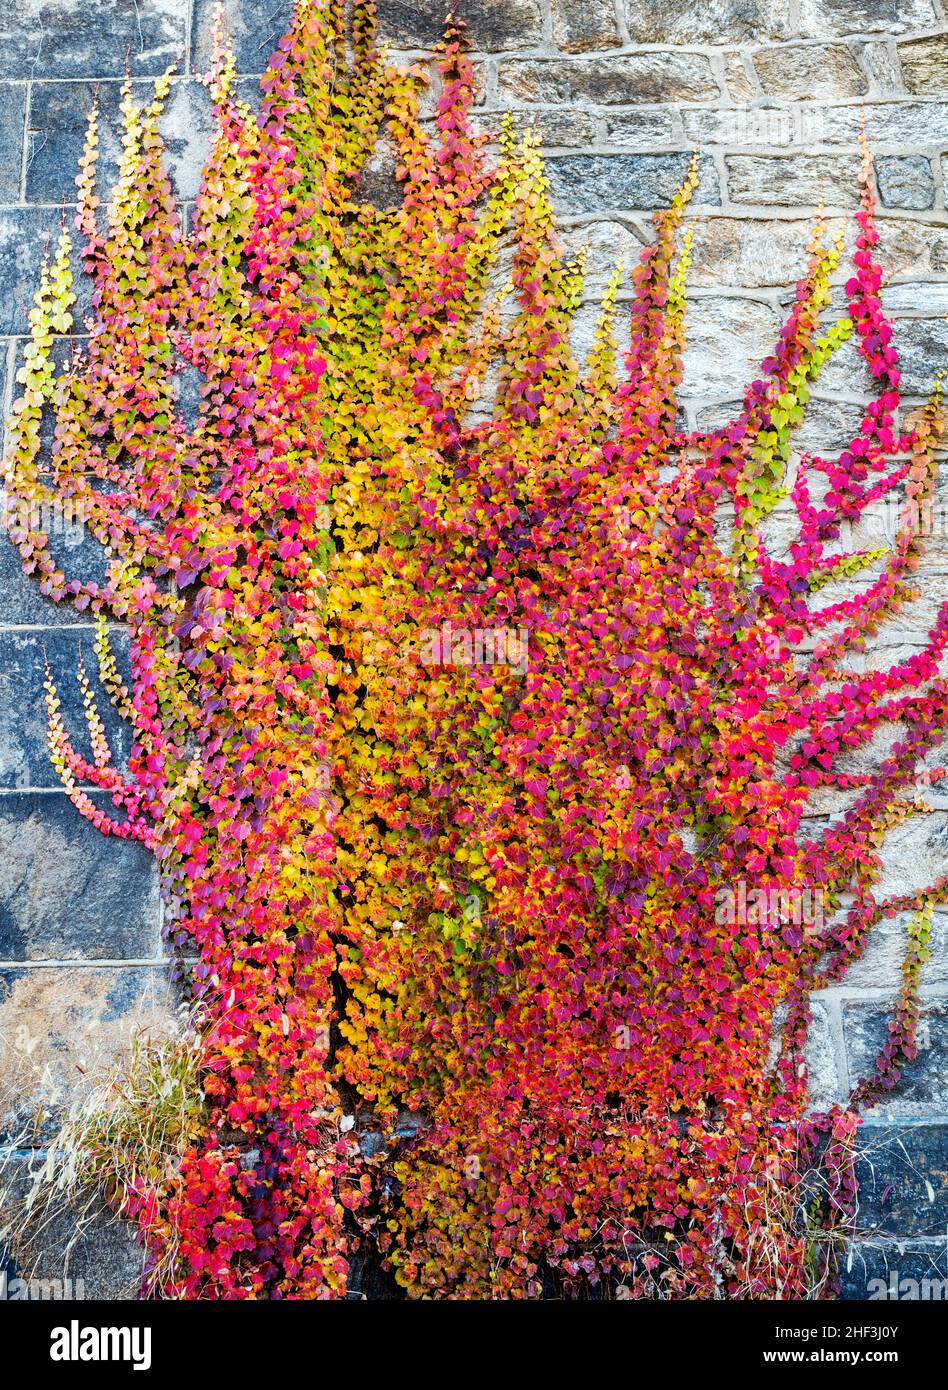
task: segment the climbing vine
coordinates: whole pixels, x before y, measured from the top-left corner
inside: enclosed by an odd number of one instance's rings
[[[937,884],[904,901],[879,896],[880,846],[887,829],[924,809],[913,783],[946,726],[945,608],[921,652],[882,670],[849,662],[912,590],[922,509],[934,486],[938,399],[901,433],[898,356],[881,305],[871,155],[865,154],[847,313],[825,323],[842,249],[819,220],[785,326],[732,421],[704,433],[683,432],[677,415],[691,240],[681,229],[697,177],[692,169],[630,275],[615,269],[586,361],[569,344],[585,266],[559,245],[537,141],[504,123],[495,162],[472,127],[473,76],[462,28],[451,20],[434,71],[392,68],[377,47],[371,0],[301,0],[263,79],[259,119],[241,100],[219,13],[209,85],[216,122],[197,203],[185,228],[166,173],[159,122],[171,72],[141,108],[126,84],[121,168],[107,207],[96,200],[97,111],[90,118],[74,222],[92,299],[88,341],[58,368],[54,345],[76,327],[71,234],[64,229],[35,298],[6,472],[22,563],[49,598],[95,614],[99,684],[133,732],[127,767],[114,759],[90,675],[80,672],[89,754],[66,726],[52,673],[46,681],[52,759],[74,804],[105,833],[141,840],[160,861],[170,938],[202,1020],[198,1139],[170,1166],[102,1175],[114,1204],[138,1222],[151,1256],[149,1292],[178,1297],[338,1298],[371,1261],[412,1297],[797,1297],[832,1270],[832,1230],[853,1201],[850,1151],[858,1107],[892,1085],[914,1046],[917,986]],[[915,911],[898,1010],[877,1068],[844,1108],[809,1116],[804,1055],[812,990],[838,979],[882,915]],[[835,458],[792,449],[813,381],[849,337],[877,383],[856,438]],[[105,550],[108,572],[96,582],[66,576],[40,519],[67,501]],[[895,499],[902,517],[892,547],[849,552],[847,530],[874,504]],[[399,203],[382,210],[366,199],[364,172],[381,142],[394,153]],[[842,792],[846,808],[818,835],[804,818],[813,791]],[[889,724],[900,733],[871,772],[852,773],[850,758]],[[781,550],[767,531],[776,516],[793,518],[793,540]],[[199,382],[198,418],[185,421],[180,382]],[[822,603],[821,589],[856,578],[852,596]],[[40,433],[46,411],[56,419],[51,452]]]

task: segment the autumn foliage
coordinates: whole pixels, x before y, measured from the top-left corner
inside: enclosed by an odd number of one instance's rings
[[[846,663],[910,591],[920,502],[934,486],[935,408],[900,435],[898,357],[880,305],[871,159],[866,154],[848,313],[824,323],[841,249],[818,224],[784,330],[733,420],[703,435],[682,433],[677,416],[690,238],[679,236],[696,179],[691,173],[629,277],[617,267],[587,360],[577,362],[568,335],[583,294],[583,264],[559,246],[535,138],[501,131],[499,161],[471,129],[473,74],[458,27],[437,51],[432,115],[425,71],[393,69],[377,51],[372,3],[302,0],[263,80],[259,119],[241,101],[220,27],[209,84],[217,121],[193,218],[181,226],[157,128],[170,73],[141,110],[127,88],[121,173],[106,209],[96,201],[97,116],[91,118],[75,219],[93,292],[89,342],[59,371],[54,341],[74,328],[70,237],[64,231],[35,303],[6,483],[26,517],[67,498],[109,555],[103,582],[69,578],[38,522],[13,529],[26,568],[51,598],[97,614],[101,685],[134,730],[128,767],[116,767],[84,673],[91,752],[77,751],[48,678],[52,756],[73,801],[103,832],[142,840],[159,857],[171,929],[203,1018],[204,1141],[153,1181],[111,1185],[152,1251],[153,1292],[179,1297],[340,1298],[355,1267],[373,1261],[414,1298],[801,1296],[832,1260],[832,1230],[853,1199],[847,1155],[860,1104],[894,1082],[913,1042],[931,891],[905,902],[877,895],[883,833],[919,808],[912,783],[945,727],[944,612],[923,651],[888,669],[851,670]],[[811,991],[838,978],[882,914],[917,908],[901,1001],[884,1055],[849,1107],[809,1117],[804,1056]],[[852,335],[878,386],[855,440],[836,458],[794,452],[791,441],[821,366]],[[902,522],[890,549],[848,554],[842,529],[884,498],[901,498]],[[401,201],[388,210],[364,200],[362,174],[381,137],[394,152]],[[846,790],[847,809],[816,837],[802,823],[812,792]],[[871,773],[843,770],[885,723],[902,732]],[[778,905],[794,884],[825,905],[817,925]],[[776,913],[720,911],[738,885],[778,904]],[[177,399],[183,372],[200,380],[200,410],[189,428]],[[766,538],[778,508],[793,516],[793,539],[781,550]],[[825,585],[862,574],[849,598],[821,602]],[[129,632],[130,675],[113,654],[114,623]],[[42,416],[56,418],[51,456],[41,446]]]

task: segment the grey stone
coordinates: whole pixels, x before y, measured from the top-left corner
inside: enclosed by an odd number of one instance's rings
[[[134,1228],[116,1218],[103,1202],[95,1201],[85,1210],[58,1202],[33,1225],[27,1224],[5,1262],[4,1301],[15,1299],[133,1300],[139,1293],[145,1255]],[[24,1201],[33,1185],[32,1171],[41,1170],[46,1159],[43,1150],[18,1154],[8,1163],[0,1199],[0,1223],[22,1223]]]
[[[789,45],[757,52],[753,56],[753,63],[760,82],[767,93],[789,99],[817,100],[821,98],[852,97],[864,94],[868,87],[868,80],[850,49],[844,45]]]
[[[840,1299],[844,1301],[923,1301],[934,1297],[944,1300],[948,1286],[948,1252],[943,1234],[940,1240],[895,1242],[891,1241],[855,1240],[849,1247],[840,1272]]]
[[[875,167],[880,196],[883,206],[914,210],[922,210],[934,207],[935,185],[930,161],[922,156],[892,157],[882,157],[876,158]]]
[[[628,209],[654,209],[667,206],[681,185],[689,167],[691,156],[684,154],[597,155],[556,157],[547,161],[547,172],[555,205],[561,213],[572,214]],[[716,204],[721,201],[716,172],[710,160],[705,157],[701,161],[699,186],[695,192],[695,204]]]
[[[758,94],[758,89],[749,67],[740,53],[729,53],[724,56],[725,79],[728,92],[734,101],[742,103],[750,101]]]
[[[258,74],[265,72],[270,57],[280,40],[289,28],[292,10],[291,0],[229,0],[225,9],[239,73]],[[193,0],[192,39],[191,56],[192,70],[197,73],[206,73],[210,62],[214,0]]]
[[[561,234],[561,239],[566,248],[573,253],[584,247],[587,256],[583,295],[596,300],[601,299],[612,276],[619,258],[623,258],[627,287],[632,269],[638,261],[643,246],[640,238],[622,223],[607,221],[584,224],[564,230]]]
[[[13,960],[142,958],[157,954],[159,911],[157,876],[154,856],[138,842],[104,835],[80,814],[63,793],[0,795],[0,960]],[[91,798],[109,814],[125,819],[106,796],[95,792]]]
[[[725,397],[742,394],[744,389],[759,373],[760,360],[773,350],[779,328],[779,317],[771,306],[747,298],[710,295],[692,298],[688,304],[687,327],[688,337],[684,357],[683,395],[696,398]]]
[[[648,52],[597,58],[558,59],[549,61],[510,59],[499,64],[500,91],[505,100],[528,103],[585,102],[597,105],[624,105],[701,100],[719,96],[720,90],[707,57],[692,54]]]
[[[573,52],[618,46],[621,41],[616,15],[614,0],[552,0],[553,28],[554,40],[561,49]]]
[[[626,21],[632,42],[680,44],[714,44],[787,38],[793,35],[789,0],[714,0],[701,4],[683,4],[676,0],[624,0]]]
[[[39,79],[63,77],[122,76],[127,62],[132,75],[157,75],[174,63],[180,63],[186,44],[186,10],[179,0],[98,0],[91,6],[64,0],[2,0],[0,7],[0,65],[6,77]]]
[[[829,35],[842,35],[866,33],[901,33],[911,29],[933,26],[938,20],[931,0],[801,0],[798,24],[799,36],[820,38]]]
[[[519,136],[529,129],[535,131],[543,147],[587,147],[594,142],[596,133],[594,121],[589,114],[575,109],[553,107],[514,112],[514,128]],[[473,128],[480,132],[488,132],[495,137],[500,128],[501,113],[478,113],[472,121]]]
[[[637,109],[629,112],[608,113],[606,125],[608,143],[616,147],[652,150],[657,145],[682,144],[676,133],[674,115],[667,107]]]
[[[895,45],[886,41],[868,41],[854,44],[854,48],[864,69],[869,77],[873,90],[886,95],[894,95],[902,91],[901,72]]]
[[[26,191],[28,202],[74,202],[76,197],[75,179],[82,150],[94,85],[76,82],[35,84],[30,107],[30,142],[27,160]],[[173,84],[160,125],[168,148],[166,166],[177,198],[193,199],[198,191],[201,168],[211,140],[212,122],[209,94],[197,82],[181,81]],[[121,149],[120,84],[102,82],[98,87],[100,112],[100,155],[97,173],[99,196],[106,200],[114,183]],[[151,89],[148,83],[135,83],[134,99],[141,104],[150,99]]]
[[[812,233],[812,222],[801,219],[739,218],[731,216],[698,216],[689,220],[694,236],[694,256],[689,281],[692,286],[712,288],[729,287],[750,289],[760,287],[794,284],[805,271],[807,262],[806,248]]]
[[[806,1060],[810,1106],[816,1110],[825,1110],[844,1098],[844,1084],[839,1075],[829,1019],[825,1005],[819,1000],[812,1002],[812,1016],[807,1041]]]
[[[935,1124],[891,1126],[866,1125],[859,1131],[857,1177],[859,1185],[859,1231],[865,1235],[871,1231],[910,1237],[943,1235],[948,1222],[948,1125]]]
[[[71,605],[53,602],[42,595],[36,579],[24,573],[19,553],[4,531],[0,529],[0,623],[50,625],[82,619]],[[46,514],[50,519],[41,518],[50,528],[50,552],[69,579],[100,582],[106,577],[107,564],[104,549],[80,522],[65,518],[60,525],[58,515],[51,511]],[[6,509],[5,515],[15,514],[15,506],[11,503]]]
[[[863,107],[849,106],[828,108],[824,113],[823,143],[857,145],[862,127],[862,117],[864,112],[866,134],[874,153],[887,148],[902,153],[907,145],[936,146],[948,143],[948,103],[941,101],[919,102],[908,101],[869,103]]]
[[[869,1112],[884,1116],[922,1115],[945,1111],[948,1106],[948,1077],[945,1073],[944,1059],[948,1045],[948,1000],[931,1000],[923,1003],[919,1031],[917,1059],[904,1065],[896,1088],[885,1095]],[[893,1006],[874,1002],[848,1000],[843,1003],[843,1028],[847,1051],[850,1082],[854,1085],[873,1074],[876,1059],[886,1039]]]
[[[948,323],[943,318],[923,319],[903,320],[899,323],[894,341],[900,355],[900,365],[902,373],[902,389],[907,395],[927,396],[931,390],[938,372],[943,369],[948,359]]]
[[[918,95],[932,96],[948,94],[948,35],[940,34],[932,37],[908,41],[898,45],[898,49],[904,83],[909,92]]]
[[[734,202],[785,206],[816,205],[823,195],[830,206],[855,207],[859,201],[859,162],[855,157],[805,154],[791,156],[729,155],[725,157],[730,197]]]
[[[3,82],[0,86],[0,203],[16,202],[19,198],[25,118],[26,86]]]
[[[3,1067],[0,1071],[0,1144],[41,1143],[55,1133],[64,1110],[87,1095],[101,1081],[107,1071],[123,1063],[134,1034],[144,1032],[155,1038],[173,1036],[177,1029],[175,994],[169,983],[166,966],[113,966],[73,965],[67,966],[23,966],[0,971],[0,1038],[3,1042]]]
[[[487,52],[537,46],[543,39],[542,11],[536,0],[463,0],[457,7],[457,16],[466,23],[473,49]],[[450,7],[442,0],[379,0],[380,32],[396,46],[429,51],[443,36],[445,18]]]
[[[89,753],[88,736],[77,676],[80,653],[96,689],[97,661],[93,649],[94,633],[87,627],[73,629],[45,628],[0,633],[0,788],[15,789],[38,788],[58,788],[56,774],[50,763],[47,742],[47,715],[44,693],[44,659],[48,659],[59,694],[64,721],[80,752]],[[97,692],[97,704],[113,750],[113,763],[120,768],[125,764],[130,744],[130,730],[114,710],[104,692]],[[125,665],[126,643],[123,633],[116,631],[111,642],[121,665]]]
[[[62,215],[54,209],[26,207],[0,208],[0,305],[4,306],[0,321],[0,332],[14,335],[28,331],[28,317],[39,282],[42,257],[45,249],[52,255],[62,222]],[[82,332],[82,317],[89,311],[90,287],[88,279],[83,275],[79,255],[74,246],[73,269],[77,302],[71,309],[79,331]]]

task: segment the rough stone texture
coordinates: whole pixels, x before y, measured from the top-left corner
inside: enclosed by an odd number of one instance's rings
[[[865,1126],[861,1132],[857,1170],[859,1184],[860,1224],[863,1231],[898,1236],[931,1237],[942,1235],[948,1225],[948,1124],[909,1126]]]
[[[229,0],[226,8],[233,36],[238,72],[258,74],[264,71],[270,56],[287,26],[288,5],[277,0]],[[210,58],[214,0],[193,0],[190,65],[193,72],[199,73],[207,70]]]
[[[589,349],[602,294],[620,253],[629,267],[651,235],[650,213],[672,196],[696,148],[702,183],[688,216],[694,235],[683,419],[698,428],[732,417],[746,383],[773,345],[805,255],[817,201],[826,198],[830,237],[842,231],[847,255],[855,244],[853,209],[862,116],[876,156],[884,307],[896,316],[904,384],[911,398],[922,399],[948,358],[948,26],[940,0],[471,0],[458,0],[473,41],[478,129],[495,130],[508,106],[519,130],[534,127],[545,150],[566,248],[589,248],[584,296],[571,337],[580,357]],[[86,735],[74,675],[80,648],[93,668],[90,625],[43,599],[0,536],[0,1041],[0,1115],[7,1138],[18,1134],[38,1106],[49,1117],[85,1084],[80,1069],[117,1055],[136,1026],[169,1027],[172,1000],[160,965],[160,920],[154,865],[139,847],[97,835],[54,786],[45,745],[42,670],[47,655],[60,686],[67,723],[83,748]],[[178,64],[164,123],[174,186],[188,216],[208,131],[208,95],[194,78],[208,63],[212,0],[0,0],[0,361],[8,410],[42,246],[57,234],[60,202],[69,202],[92,88],[100,89],[103,197],[115,167],[117,95],[126,60],[138,94],[172,61]],[[878,1113],[893,1122],[863,1129],[863,1231],[843,1280],[846,1297],[866,1298],[869,1280],[895,1271],[905,1288],[944,1267],[948,902],[935,917],[921,1054]],[[814,1104],[843,1101],[880,1046],[905,944],[905,916],[881,922],[844,980],[815,999],[809,1055]],[[919,597],[851,665],[873,671],[919,651],[948,587],[948,485],[942,482]],[[852,342],[823,370],[795,443],[822,452],[842,449],[858,429],[870,381]],[[948,794],[930,797],[936,813],[885,837],[883,890],[902,893],[945,872],[948,849]],[[256,101],[257,78],[286,26],[291,0],[227,0],[244,98]],[[73,1252],[93,1291],[113,1297],[134,1289],[141,1253],[113,1226]],[[382,30],[398,55],[416,54],[438,40],[448,7],[444,0],[381,0]],[[65,523],[53,537],[56,556],[79,578],[102,576],[103,553],[91,538]],[[818,834],[852,802],[851,794],[822,793],[812,799],[806,833]],[[854,546],[891,541],[891,512],[881,507],[843,538]],[[390,160],[381,149],[363,192],[382,206],[397,201]],[[69,1223],[51,1232],[40,1266],[55,1278]],[[786,508],[768,523],[768,540],[784,549],[795,533]],[[891,728],[851,760],[862,771],[899,735]],[[181,373],[181,409],[195,419],[198,381]],[[129,740],[103,701],[120,763]],[[832,313],[845,312],[845,258],[833,296]],[[439,89],[435,79],[424,97],[423,114],[432,116]],[[822,598],[845,597],[835,585]]]
[[[931,0],[800,0],[800,7],[797,33],[809,37],[821,37],[828,34],[839,35],[876,32],[889,33],[900,33],[917,28],[926,28],[935,24],[939,16]]]
[[[64,794],[53,792],[0,797],[0,961],[154,957],[161,952],[157,928],[158,902],[154,857],[137,842],[120,840],[115,844],[79,815]],[[106,810],[112,810],[108,797],[92,794]]]
[[[30,105],[30,131],[26,162],[26,198],[29,203],[75,202],[75,175],[82,149],[93,92],[93,83],[37,83]],[[193,200],[198,190],[200,170],[211,132],[211,111],[208,93],[194,82],[174,82],[161,125],[168,144],[168,168],[177,197]],[[100,83],[98,87],[102,136],[98,174],[103,189],[112,186],[120,152],[119,83]],[[135,83],[135,98],[141,102],[150,89],[147,83]]]
[[[31,1299],[83,1301],[92,1299],[125,1300],[137,1298],[143,1269],[143,1251],[130,1227],[116,1219],[103,1205],[95,1205],[90,1211],[81,1213],[69,1207],[57,1209],[30,1248],[19,1251],[20,1260],[0,1249],[0,1281],[4,1281],[5,1298],[12,1299],[14,1291],[23,1298],[23,1284],[15,1285],[14,1280],[26,1281]],[[13,1155],[3,1175],[0,1191],[0,1218],[14,1219],[30,1189],[32,1172],[44,1162],[42,1152],[31,1160],[25,1153]]]
[[[92,629],[87,625],[71,628],[50,628],[0,631],[0,790],[54,787],[56,778],[49,761],[47,745],[47,719],[43,687],[44,663],[47,659],[59,692],[65,724],[79,748],[89,751],[81,693],[76,676],[81,657],[90,673],[96,670]],[[127,755],[130,741],[129,731],[105,698],[99,701],[100,714],[112,746],[115,765],[121,768]],[[120,631],[112,641],[117,654],[121,659],[124,644]]]
[[[132,75],[158,75],[181,56],[186,44],[187,7],[178,0],[96,0],[96,4],[52,3],[48,0],[2,0],[0,7],[0,66],[5,77],[32,79],[89,76],[123,76],[126,60]]]
[[[701,4],[683,4],[678,0],[625,0],[625,15],[630,37],[633,42],[670,44],[718,44],[745,41],[759,42],[767,38],[781,39],[793,36],[790,0],[708,0]]]
[[[725,160],[731,198],[735,203],[811,206],[824,198],[828,204],[839,207],[855,207],[858,202],[858,162],[854,157],[802,154],[791,156],[726,155]]]
[[[792,45],[756,53],[753,58],[754,69],[766,94],[787,98],[812,100],[822,98],[852,97],[864,94],[868,86],[868,79],[852,50],[844,45]]]
[[[3,1046],[3,1067],[0,1076],[0,1146],[42,1142],[55,1132],[62,1111],[80,1098],[123,1055],[136,1031],[146,1030],[158,1037],[174,1024],[166,968],[155,966],[24,966],[17,968],[0,967],[0,1036]]]
[[[846,1301],[876,1300],[889,1301],[945,1301],[948,1284],[948,1255],[943,1237],[939,1240],[901,1241],[879,1241],[859,1240],[854,1242],[842,1272],[840,1297]]]
[[[457,13],[467,24],[474,47],[488,52],[508,49],[529,48],[540,43],[543,35],[543,12],[539,0],[468,0],[457,8]],[[427,51],[441,39],[449,7],[441,0],[380,0],[379,13],[384,31],[394,44],[413,49],[418,48]]]
[[[908,90],[913,94],[929,96],[944,95],[948,92],[948,38],[944,34],[904,43],[899,45],[899,54],[904,82]]]
[[[914,210],[924,210],[933,207],[935,199],[935,183],[930,161],[922,156],[912,156],[907,158],[881,157],[877,160],[876,170],[880,196],[884,206]]]
[[[621,39],[613,0],[552,0],[553,37],[559,47],[570,52],[579,52],[621,45]]]
[[[687,154],[659,155],[640,154],[603,156],[589,155],[549,159],[547,165],[554,205],[565,214],[587,213],[629,207],[656,209],[667,205],[687,173],[690,159]],[[700,173],[700,184],[694,196],[697,204],[716,204],[721,201],[717,174],[711,162],[704,160]]]
[[[574,102],[611,106],[641,103],[689,101],[718,97],[720,89],[707,56],[681,53],[638,53],[606,58],[542,61],[507,60],[500,64],[498,74],[500,95],[507,101],[531,103]]]
[[[906,1065],[896,1089],[869,1112],[884,1116],[923,1116],[948,1113],[948,1075],[944,1063],[948,1039],[948,998],[925,1000],[919,1031],[919,1052],[916,1060]],[[842,1015],[850,1079],[854,1084],[871,1073],[875,1060],[885,1041],[890,1011],[884,1004],[867,1000],[847,999],[843,1005]]]

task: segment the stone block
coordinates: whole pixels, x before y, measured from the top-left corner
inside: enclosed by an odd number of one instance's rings
[[[553,30],[554,41],[561,49],[571,52],[581,52],[619,46],[621,41],[616,14],[614,0],[552,0]]]
[[[719,97],[720,89],[707,56],[687,53],[648,52],[593,58],[542,60],[508,59],[499,64],[500,95],[505,102],[548,104],[564,102],[611,106],[705,100]]]
[[[91,84],[74,82],[37,84],[33,90],[30,109],[30,130],[26,185],[27,201],[74,203],[76,195],[75,183],[94,87],[98,85],[100,112],[100,156],[97,174],[100,197],[107,198],[114,184],[121,147],[120,87],[118,83]],[[200,174],[213,132],[209,93],[199,83],[184,80],[173,83],[160,126],[167,144],[167,167],[176,196],[184,201],[195,198],[199,187]],[[136,82],[133,92],[138,103],[148,102],[151,95],[149,84]]]
[[[888,1241],[856,1240],[850,1245],[846,1259],[842,1262],[840,1296],[842,1301],[942,1301],[948,1298],[948,1253],[943,1235],[940,1240],[916,1241]]]
[[[688,312],[688,341],[684,356],[684,376],[681,394],[690,397],[728,397],[742,394],[746,385],[758,375],[760,362],[773,348],[779,328],[779,320],[771,306],[747,298],[708,295],[692,298]]]
[[[178,0],[97,0],[94,5],[77,3],[73,0],[5,0],[0,9],[0,67],[6,77],[33,79],[122,76],[127,62],[131,75],[157,75],[182,59],[186,43],[186,7]]]
[[[935,199],[935,184],[930,161],[922,156],[882,156],[877,158],[875,164],[877,181],[883,206],[913,210],[925,210],[933,207]]]
[[[756,43],[770,39],[784,39],[794,36],[789,0],[711,0],[707,3],[686,5],[673,0],[624,0],[626,23],[633,43],[718,44],[740,42]]]
[[[926,96],[943,96],[948,94],[948,34],[940,34],[935,36],[907,41],[899,44],[898,49],[904,84],[911,94]]]
[[[811,100],[861,96],[868,90],[868,80],[850,48],[841,44],[825,45],[789,45],[754,52],[753,64],[764,91],[770,95],[793,100]]]
[[[858,1139],[859,1233],[878,1233],[910,1238],[943,1235],[948,1223],[948,1124],[868,1125],[861,1127]]]
[[[43,689],[44,661],[48,659],[57,686],[64,720],[79,752],[90,752],[81,695],[76,675],[81,654],[97,692],[99,712],[112,746],[114,764],[120,768],[125,764],[130,744],[130,730],[97,687],[97,661],[93,649],[94,633],[88,626],[72,628],[45,628],[0,632],[0,789],[58,789],[56,774],[50,762],[47,743],[47,714]],[[125,636],[117,629],[113,634],[113,646],[121,667],[127,665]]]
[[[140,843],[106,836],[82,816],[62,792],[0,795],[0,960],[115,959],[153,957],[159,950],[159,906],[156,860]],[[115,812],[108,797],[96,792],[92,799],[105,810],[123,820],[123,812]]]
[[[543,39],[543,20],[541,7],[537,0],[466,0],[457,12],[467,26],[473,50],[489,52],[538,46]],[[428,52],[441,40],[449,7],[441,0],[381,0],[378,7],[381,33],[395,47]]]
[[[790,155],[725,155],[730,198],[736,203],[785,206],[816,206],[823,197],[828,205],[848,208],[858,206],[860,192],[858,179],[859,161],[855,156],[808,154]]]
[[[0,303],[3,307],[0,317],[0,334],[19,335],[28,330],[28,317],[39,282],[42,258],[45,249],[52,255],[62,222],[62,215],[57,209],[28,207],[0,207]],[[79,331],[90,304],[90,285],[82,272],[79,257],[75,254],[73,264],[77,302],[71,309]]]
[[[655,209],[667,206],[682,183],[690,163],[690,155],[682,154],[630,154],[567,156],[548,159],[546,166],[555,207],[562,214],[571,215],[628,209]],[[704,158],[701,165],[699,186],[693,198],[696,204],[717,204],[720,199],[717,175],[711,160]]]
[[[26,90],[25,84],[1,83],[0,88],[0,203],[11,203],[19,200],[25,120]]]
[[[15,1146],[45,1143],[56,1131],[63,1112],[101,1082],[105,1073],[123,1062],[135,1033],[146,1032],[153,1036],[173,1036],[177,1030],[174,993],[165,967],[141,966],[26,967],[0,970],[0,1046],[3,1050],[0,1071],[0,1143]]]
[[[239,73],[259,74],[265,71],[270,57],[280,40],[289,28],[292,11],[292,0],[227,0],[226,13]],[[214,0],[193,0],[191,52],[192,72],[201,73],[207,72],[210,62]]]
[[[923,1005],[918,1039],[919,1053],[916,1060],[905,1065],[896,1087],[868,1112],[881,1117],[924,1116],[948,1111],[948,1077],[945,1072],[944,1059],[948,1045],[948,1000],[927,1000]],[[843,1030],[846,1043],[850,1081],[854,1084],[873,1073],[876,1059],[886,1039],[891,1007],[884,1002],[845,1000],[843,1004]]]
[[[821,38],[827,35],[838,35],[880,33],[891,34],[934,25],[938,21],[932,0],[800,0],[797,32],[799,36]]]
[[[24,1231],[4,1259],[0,1251],[0,1281],[3,1302],[25,1299],[50,1301],[129,1300],[137,1298],[143,1269],[143,1250],[132,1227],[116,1218],[102,1201],[84,1196],[76,1206],[57,1203]],[[25,1199],[33,1186],[33,1173],[42,1169],[46,1155],[42,1151],[17,1153],[8,1160],[0,1182],[0,1225],[9,1222],[17,1226],[23,1219]]]

